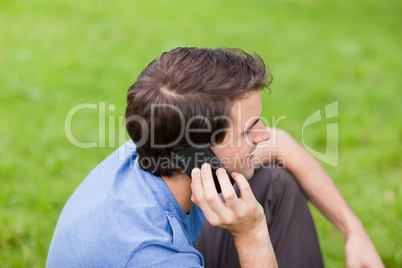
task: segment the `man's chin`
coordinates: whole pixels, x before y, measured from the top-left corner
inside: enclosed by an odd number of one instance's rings
[[[251,179],[253,177],[255,169],[254,168],[250,168],[246,170],[241,173],[247,180]]]
[[[232,174],[230,173],[234,172],[238,173],[244,176],[247,180],[251,179],[254,174],[255,169],[253,168],[255,167],[248,167],[250,168],[245,168],[238,170],[230,170],[228,169],[229,174]]]

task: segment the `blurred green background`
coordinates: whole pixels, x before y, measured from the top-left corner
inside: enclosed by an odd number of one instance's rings
[[[53,232],[61,209],[72,192],[93,168],[127,139],[121,126],[121,117],[124,113],[126,91],[146,65],[164,51],[180,46],[238,47],[259,53],[269,65],[274,77],[271,94],[263,94],[263,115],[269,118],[287,117],[276,124],[302,142],[302,124],[312,113],[335,101],[339,103],[338,117],[328,121],[339,125],[339,164],[335,167],[322,163],[356,213],[360,217],[387,267],[402,267],[402,155],[401,93],[402,3],[396,0],[306,1],[279,0],[267,1],[177,1],[55,1],[45,0],[33,1],[17,0],[12,1],[0,1],[0,179],[0,267],[43,267]],[[341,233],[313,208],[313,214],[317,227],[326,267],[344,267],[344,239]],[[304,133],[306,145],[325,153],[327,122],[324,120],[309,127]],[[95,109],[84,109],[77,112],[72,119],[71,128],[73,137],[82,142],[97,142],[97,147],[85,149],[75,146],[66,138],[65,125],[67,115],[72,108],[85,103],[95,105]]]

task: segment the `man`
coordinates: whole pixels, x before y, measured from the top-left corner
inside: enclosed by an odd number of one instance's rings
[[[260,119],[262,107],[259,91],[269,86],[271,79],[261,58],[256,55],[252,56],[239,49],[212,49],[178,48],[164,54],[157,60],[149,64],[130,88],[127,96],[126,123],[128,132],[132,140],[110,156],[94,169],[72,195],[61,213],[49,251],[47,267],[203,267],[205,258],[192,245],[198,240],[197,247],[205,257],[207,266],[230,267],[276,267],[277,263],[286,267],[322,267],[322,262],[314,227],[302,192],[290,173],[282,168],[268,168],[263,166],[274,161],[273,156],[293,173],[309,199],[331,220],[340,228],[347,238],[346,256],[348,265],[359,267],[367,266],[382,267],[381,260],[360,222],[350,209],[328,176],[318,163],[283,131],[265,128]],[[218,195],[209,163],[203,163],[201,170],[195,167],[189,177],[172,157],[172,153],[189,147],[198,148],[207,145],[225,166],[216,172],[222,193]],[[198,239],[205,217],[209,223]],[[236,184],[235,189],[231,184],[226,171],[231,174]],[[275,143],[269,140],[272,134],[276,135]],[[121,151],[126,153],[121,160]]]

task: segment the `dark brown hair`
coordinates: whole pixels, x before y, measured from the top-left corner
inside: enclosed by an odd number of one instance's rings
[[[227,129],[229,122],[223,118],[230,116],[230,111],[234,101],[242,98],[252,91],[264,89],[270,85],[272,78],[263,61],[257,54],[251,55],[240,49],[234,49],[220,48],[216,49],[204,48],[177,48],[167,52],[163,53],[160,58],[151,62],[142,72],[135,83],[129,88],[127,97],[126,120],[126,127],[129,135],[136,145],[140,167],[156,176],[170,176],[180,173],[182,170],[170,160],[170,152],[187,147],[190,143],[197,144],[212,144],[221,142],[227,133],[221,129]],[[201,130],[184,133],[183,124],[192,130],[196,129]]]

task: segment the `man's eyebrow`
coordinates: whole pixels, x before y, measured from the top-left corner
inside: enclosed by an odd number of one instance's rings
[[[258,122],[260,119],[259,117],[254,121],[253,122],[246,130],[247,131],[251,130],[251,128],[255,126]]]

